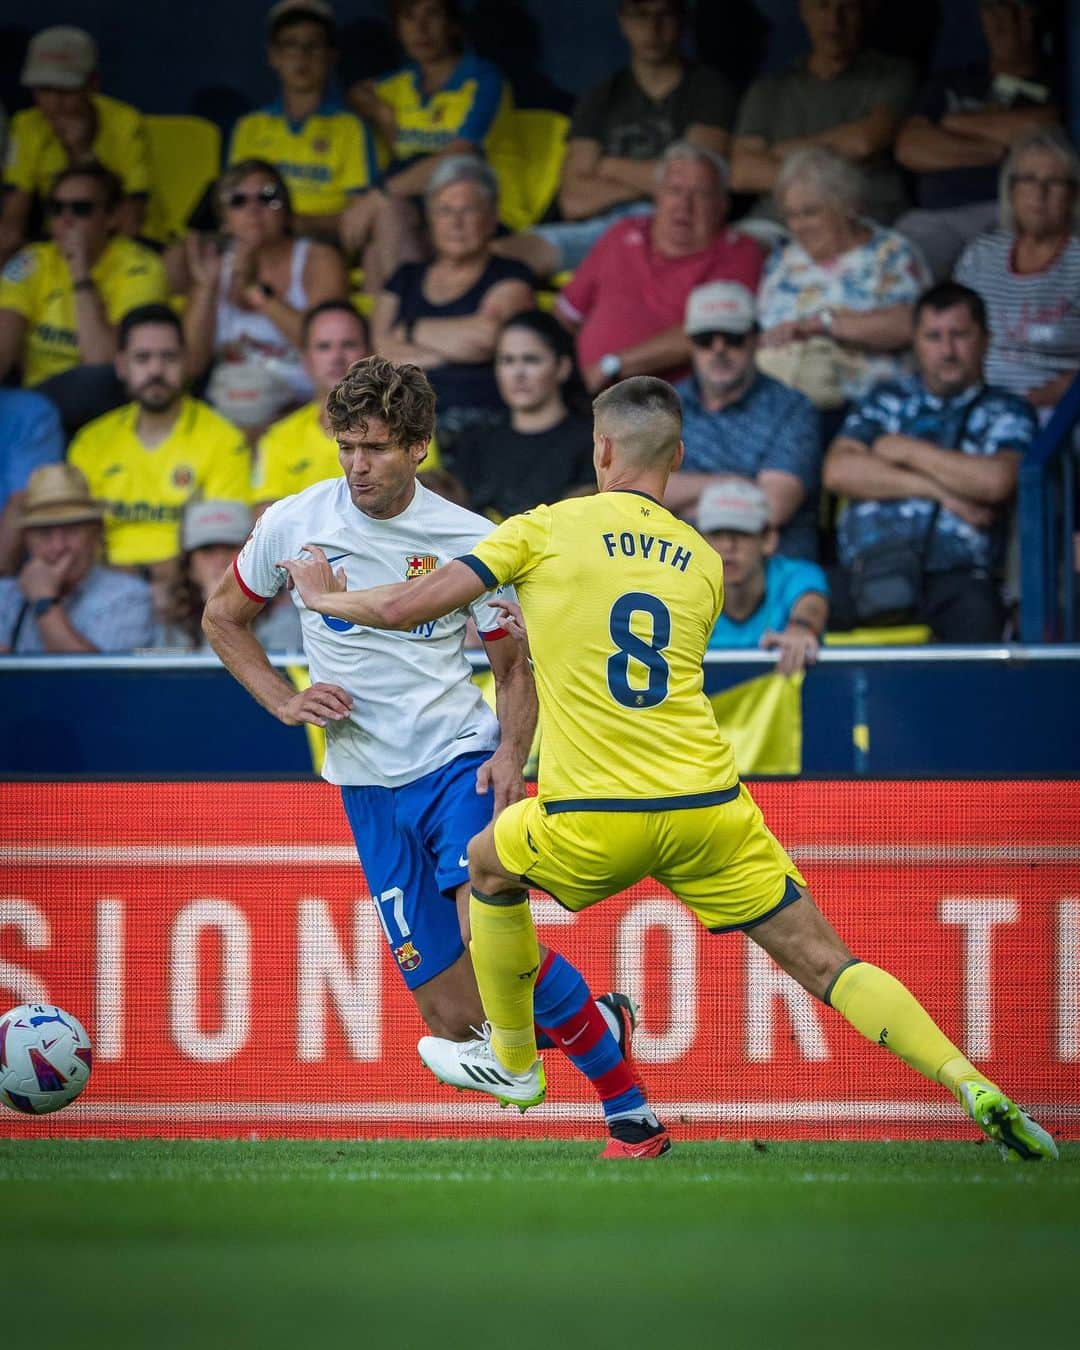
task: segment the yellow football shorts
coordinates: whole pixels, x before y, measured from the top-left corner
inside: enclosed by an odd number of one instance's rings
[[[742,928],[759,922],[798,897],[795,885],[805,887],[805,881],[768,827],[745,786],[741,786],[737,797],[726,803],[689,809],[639,812],[570,811],[547,815],[536,798],[524,799],[505,809],[495,821],[494,842],[502,866],[576,912],[649,877],[668,887],[711,932]]]

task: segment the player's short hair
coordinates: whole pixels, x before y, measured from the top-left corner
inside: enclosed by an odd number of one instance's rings
[[[668,382],[652,376],[636,376],[621,381],[603,392],[592,402],[596,430],[611,438],[623,458],[640,467],[672,462],[682,435],[682,408],[678,394]]]
[[[926,309],[938,313],[962,305],[967,309],[971,318],[984,333],[988,331],[988,317],[985,302],[977,292],[966,286],[951,280],[947,280],[934,285],[922,293],[915,304],[914,321],[917,327]]]
[[[391,442],[403,447],[429,443],[434,430],[436,396],[425,374],[418,366],[406,363],[396,364],[381,356],[371,356],[354,363],[344,377],[328,394],[326,406],[332,432],[336,435],[346,431],[357,431],[366,436],[370,419],[380,419],[386,423]]]
[[[50,195],[54,195],[59,186],[70,179],[79,178],[89,179],[97,184],[104,206],[110,211],[119,206],[124,197],[123,187],[119,179],[113,172],[97,161],[93,161],[82,165],[69,165],[56,174],[50,186]]]
[[[338,312],[351,316],[363,332],[365,343],[369,343],[369,329],[365,319],[347,299],[328,299],[308,309],[303,316],[301,331],[301,347],[307,347],[312,326],[323,314]]]
[[[177,335],[181,346],[185,344],[182,324],[179,315],[169,306],[162,303],[150,303],[129,310],[120,320],[117,333],[117,346],[120,351],[127,350],[134,330],[145,325],[157,325],[171,327]]]

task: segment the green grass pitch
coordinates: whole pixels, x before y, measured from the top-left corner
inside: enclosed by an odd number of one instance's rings
[[[5,1346],[171,1350],[463,1347],[538,1350],[695,1347],[934,1348],[1076,1345],[1080,1298],[1080,1145],[1067,1145],[1059,1165],[1005,1166],[991,1147],[972,1144],[679,1144],[665,1159],[642,1163],[599,1163],[596,1144],[514,1142],[146,1142],[0,1142],[0,1326]]]

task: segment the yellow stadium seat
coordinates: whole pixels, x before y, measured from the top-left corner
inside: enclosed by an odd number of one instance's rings
[[[500,218],[503,224],[515,231],[527,229],[541,220],[558,191],[570,119],[560,113],[537,109],[515,109],[496,123],[485,144],[486,155],[499,180],[500,190]]]
[[[181,115],[147,115],[145,119],[153,176],[153,188],[145,231],[149,237],[160,242],[168,242],[184,235],[187,220],[208,186],[219,176],[221,157],[221,132],[215,124],[201,117]]]
[[[827,631],[824,642],[827,647],[842,646],[903,646],[928,644],[932,638],[932,630],[925,625],[911,624],[898,626],[874,628],[869,627],[837,632]]]

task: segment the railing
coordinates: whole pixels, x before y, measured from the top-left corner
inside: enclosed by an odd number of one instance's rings
[[[1073,537],[1076,526],[1075,495],[1076,468],[1073,450],[1073,432],[1080,418],[1080,376],[1076,377],[1021,465],[1019,477],[1019,524],[1021,555],[1020,637],[1028,643],[1062,641],[1071,642],[1076,640],[1076,579],[1073,554]]]

